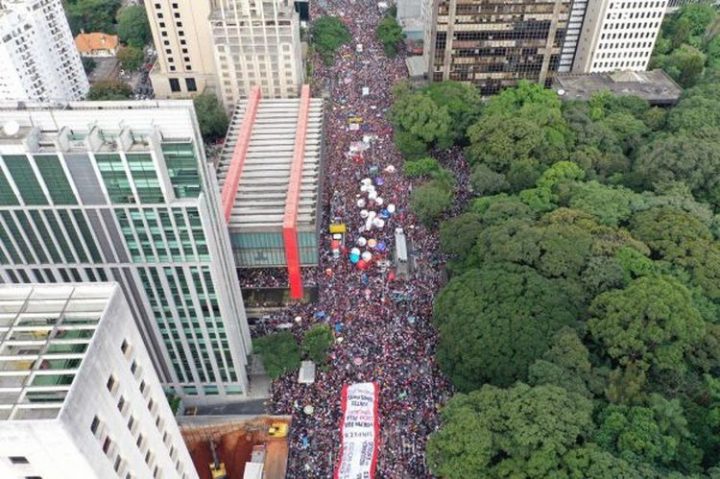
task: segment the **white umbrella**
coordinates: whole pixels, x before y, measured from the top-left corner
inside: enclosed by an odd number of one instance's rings
[[[364,219],[368,217],[369,215],[369,213],[367,209],[362,209],[360,212],[360,216]]]
[[[372,183],[372,179],[370,178],[364,178],[361,182],[362,185],[371,185]]]
[[[379,206],[383,205],[384,200],[383,199],[382,197],[378,197],[373,201]]]
[[[389,203],[386,209],[387,209],[390,214],[394,213],[396,209],[395,205],[391,203],[390,205]]]
[[[366,238],[361,236],[356,240],[356,244],[361,247],[364,247],[367,243],[367,242]]]
[[[366,205],[366,200],[363,198],[361,198],[357,200],[357,206],[360,208],[364,208]]]
[[[375,200],[378,196],[377,192],[373,190],[368,192],[368,199],[373,200]]]
[[[372,253],[369,251],[364,251],[361,256],[363,260],[368,261],[370,261],[372,258]]]
[[[312,415],[314,412],[315,411],[314,406],[310,405],[306,405],[303,409],[303,412],[307,415]]]

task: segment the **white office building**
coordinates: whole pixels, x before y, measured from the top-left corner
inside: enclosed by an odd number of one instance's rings
[[[252,347],[226,226],[220,212],[218,188],[214,173],[207,163],[191,100],[142,102],[80,102],[61,105],[0,103],[0,283],[119,282],[125,294],[160,379],[167,389],[184,398],[187,404],[225,401],[243,397],[248,392],[247,355]]]
[[[78,53],[60,0],[0,0],[0,100],[23,100],[27,99],[45,101],[79,100],[88,93],[89,84]]]
[[[286,0],[274,0],[267,2],[252,0],[217,0],[210,17],[219,86],[219,96],[226,109],[232,111],[240,99],[248,97],[252,87],[259,86],[265,98],[280,98],[297,97],[304,80],[304,74],[300,36],[299,14],[294,10],[293,2]]]
[[[605,0],[587,1],[584,21],[576,52],[572,72],[577,73],[590,73],[619,71],[646,71],[669,0],[631,1]]]
[[[174,417],[120,287],[114,283],[0,285],[0,477],[7,479],[41,478],[46,479],[197,479],[197,474]]]

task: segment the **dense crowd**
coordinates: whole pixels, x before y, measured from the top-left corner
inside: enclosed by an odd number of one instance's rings
[[[292,414],[293,420],[287,478],[293,479],[326,479],[332,477],[340,445],[341,386],[349,383],[372,381],[379,385],[381,431],[377,477],[397,479],[430,477],[425,462],[424,450],[427,437],[438,426],[438,408],[449,396],[450,388],[434,361],[436,333],[430,322],[433,298],[442,277],[437,240],[406,210],[412,184],[400,173],[402,159],[393,144],[391,127],[385,116],[392,102],[391,86],[408,75],[402,55],[392,59],[387,58],[375,38],[375,29],[383,14],[372,0],[331,0],[320,5],[311,4],[313,19],[327,13],[340,17],[353,35],[353,43],[343,47],[331,68],[316,62],[313,79],[316,95],[329,88],[331,100],[327,105],[325,131],[327,139],[323,231],[327,231],[331,209],[348,228],[343,255],[333,257],[327,236],[322,236],[320,266],[315,272],[304,272],[304,280],[318,283],[320,292],[318,302],[305,305],[292,305],[271,320],[273,324],[292,324],[292,331],[300,339],[304,330],[318,322],[326,322],[333,328],[336,338],[328,365],[318,369],[315,384],[299,384],[295,374],[274,382],[271,410],[279,414]],[[384,254],[376,252],[369,268],[363,271],[348,260],[347,250],[353,246],[360,235],[388,245],[386,256],[392,251],[396,227],[403,228],[412,247],[414,270],[409,280],[394,277],[392,270],[377,267]],[[359,215],[358,199],[372,201],[360,189],[361,181],[371,176],[385,205],[395,204],[395,210],[381,229],[363,231],[366,220]],[[364,135],[374,138],[361,157],[349,153],[352,144],[362,140]],[[350,117],[362,119],[361,128],[351,129],[348,122]],[[312,405],[315,412],[306,415],[304,408]]]

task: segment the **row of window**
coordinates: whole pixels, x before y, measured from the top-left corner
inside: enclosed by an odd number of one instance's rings
[[[630,58],[645,57],[649,58],[650,54],[650,50],[642,51],[634,50],[623,50],[625,51],[605,52],[601,52],[595,57],[600,59],[611,58]]]
[[[597,62],[593,63],[593,69],[600,69],[613,68],[617,69],[628,68],[643,68],[647,62],[644,61],[612,61],[608,62]]]

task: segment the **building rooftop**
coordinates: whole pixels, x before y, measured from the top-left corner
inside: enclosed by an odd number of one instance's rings
[[[637,96],[646,100],[653,105],[674,105],[679,99],[682,93],[682,89],[673,79],[660,69],[650,71],[640,72],[626,71],[607,73],[579,74],[559,74],[554,78],[552,86],[563,100],[588,100],[594,94],[601,91],[608,91],[616,95],[627,95]]]
[[[0,420],[54,419],[58,415],[80,368],[101,317],[116,286],[109,284],[93,284],[33,285],[0,285]]]
[[[234,112],[220,159],[217,172],[220,188],[224,190],[231,162],[239,166],[239,181],[228,221],[230,229],[259,228],[282,228],[285,214],[296,144],[296,132],[304,130],[300,126],[301,99],[258,99],[255,105],[252,99],[241,101]],[[319,199],[323,117],[322,98],[310,98],[306,124],[299,195],[297,206],[297,227],[315,225]],[[249,108],[255,114],[245,115]]]
[[[87,54],[99,50],[115,50],[118,46],[118,36],[107,34],[100,32],[96,32],[92,33],[81,33],[75,37],[75,44],[80,54]]]

